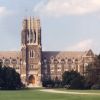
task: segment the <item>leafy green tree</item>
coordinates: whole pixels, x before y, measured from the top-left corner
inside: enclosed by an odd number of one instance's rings
[[[84,84],[85,82],[83,76],[80,76],[76,77],[76,78],[72,80],[70,85],[71,87],[69,88],[74,89],[84,89]]]
[[[68,86],[68,88],[77,89],[83,89],[84,87],[84,77],[79,74],[79,73],[75,71],[72,71],[68,72],[70,71],[65,71],[62,76],[62,82],[64,86]]]
[[[20,75],[16,72],[14,68],[8,67],[2,67],[0,70],[0,87],[1,89],[5,89],[9,90],[10,89],[11,90],[16,89],[20,89],[22,87],[22,83],[20,77]]]

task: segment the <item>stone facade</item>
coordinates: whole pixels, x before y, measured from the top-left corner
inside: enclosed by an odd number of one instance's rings
[[[62,80],[62,75],[64,72],[65,71],[69,71],[74,70],[84,75],[86,74],[86,69],[89,64],[92,64],[94,67],[95,58],[96,58],[92,50],[84,51],[86,52],[82,52],[72,51],[74,52],[68,51],[64,52],[56,51],[58,52],[52,51],[42,51],[41,38],[41,30],[40,19],[38,18],[32,18],[30,17],[29,19],[25,19],[24,18],[22,27],[23,26],[21,34],[21,51],[17,51],[0,52],[0,61],[3,62],[3,65],[8,66],[14,67],[21,76],[23,82],[27,84],[32,84],[35,86],[40,86],[43,79],[47,79],[50,78],[55,80],[57,78],[60,80]]]
[[[85,75],[87,70],[86,70],[88,66],[88,65],[92,65],[91,67],[93,66],[94,67],[95,58],[96,58],[92,51],[93,50],[88,50],[90,51],[80,52],[75,51],[73,52],[68,51],[64,52],[43,52],[42,61],[42,71],[44,78],[50,78],[54,80],[57,78],[57,79],[62,80],[62,75],[65,71],[69,71],[73,70],[78,72],[83,75]]]

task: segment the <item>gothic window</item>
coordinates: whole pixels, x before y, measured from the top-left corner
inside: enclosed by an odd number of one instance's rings
[[[34,57],[34,53],[32,49],[31,53],[32,51],[32,59]]]
[[[47,62],[46,56],[44,59],[44,64],[48,63]]]
[[[63,59],[61,59],[61,64],[64,64],[65,62],[65,60]]]
[[[41,44],[41,29],[39,29],[38,32],[38,44]]]
[[[53,63],[54,61],[54,57],[52,55],[50,58],[50,62]]]
[[[61,60],[59,56],[58,55],[57,59],[60,64],[61,62]]]
[[[26,43],[25,42],[25,31],[23,30],[21,34],[22,34],[21,37],[22,44]]]
[[[34,42],[33,41],[33,33],[31,29],[30,34],[30,43]]]
[[[51,56],[51,59],[54,60],[54,58],[55,57]]]
[[[29,56],[30,58],[34,58],[35,57],[35,53],[34,50],[30,50],[29,52]]]
[[[29,31],[27,34],[27,43],[29,43]]]
[[[34,29],[34,43],[36,43],[36,31]]]
[[[75,64],[78,64],[78,59],[75,59]]]
[[[18,64],[17,63],[17,60],[16,59],[12,59],[11,63],[14,65]]]
[[[10,64],[10,60],[9,59],[5,59],[5,62],[4,60],[5,65],[9,65]]]
[[[72,60],[70,59],[68,59],[68,64],[71,64],[72,62]]]

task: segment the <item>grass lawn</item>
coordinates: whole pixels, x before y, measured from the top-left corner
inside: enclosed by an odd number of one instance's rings
[[[48,93],[40,91],[38,90],[40,89],[34,89],[32,90],[27,90],[13,91],[0,91],[0,100],[100,100],[100,96],[92,95],[76,95],[62,94],[52,93]],[[96,92],[100,92],[100,91],[93,91]],[[78,92],[78,90],[76,90],[77,92]],[[79,93],[80,91],[79,89]],[[88,90],[87,92],[89,92]],[[75,90],[74,91],[75,93]]]
[[[100,93],[100,90],[73,90],[69,89],[71,90],[67,89],[59,88],[60,89],[56,89],[54,90],[65,91],[70,92],[74,92],[87,93]]]

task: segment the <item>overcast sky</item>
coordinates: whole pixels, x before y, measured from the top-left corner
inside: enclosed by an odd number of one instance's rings
[[[27,16],[39,16],[41,20],[42,32],[42,40],[43,50],[49,51],[59,50],[64,51],[62,50],[75,51],[81,51],[91,49],[96,53],[99,53],[100,51],[100,0],[0,0],[0,51],[6,50],[4,51],[13,50],[20,50],[20,43],[22,24],[22,20]]]

